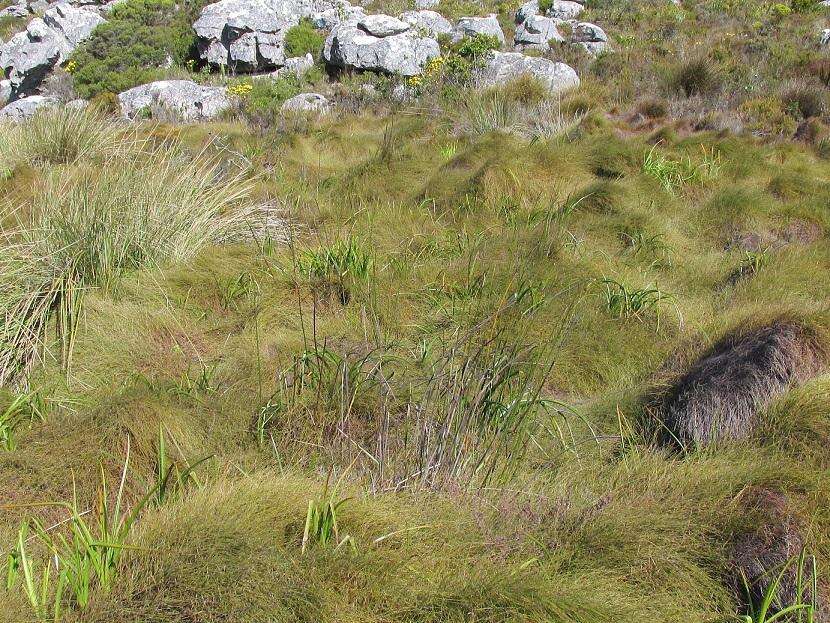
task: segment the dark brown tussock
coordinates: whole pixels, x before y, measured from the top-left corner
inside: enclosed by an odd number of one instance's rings
[[[665,442],[687,448],[707,445],[713,442],[746,438],[756,428],[758,412],[793,385],[801,383],[816,375],[824,365],[826,354],[814,332],[796,321],[779,319],[752,329],[740,329],[727,334],[705,353],[678,379],[664,396],[660,410],[664,427],[663,438]]]
[[[752,530],[741,533],[734,539],[730,559],[730,583],[738,602],[747,610],[750,602],[756,605],[760,603],[767,589],[788,562],[799,556],[805,545],[803,521],[790,510],[786,496],[780,492],[761,487],[753,487],[743,493],[741,502],[748,517],[758,519]],[[771,614],[796,602],[798,597],[798,560],[784,572]],[[802,602],[809,602],[812,598],[810,565],[806,562],[803,571],[805,576],[802,580]],[[816,603],[815,621],[827,621],[820,585]]]

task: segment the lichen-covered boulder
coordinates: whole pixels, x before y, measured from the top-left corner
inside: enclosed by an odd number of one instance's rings
[[[603,29],[596,24],[585,22],[579,22],[573,28],[571,39],[574,44],[580,47],[587,53],[592,56],[596,56],[611,51],[611,46],[607,35]]]
[[[516,52],[492,52],[485,64],[477,73],[477,83],[481,86],[495,86],[508,83],[523,75],[532,76],[541,82],[552,93],[560,92],[578,86],[580,82],[579,78],[575,70],[567,64],[539,57],[532,57]]]
[[[538,15],[530,15],[521,23],[517,25],[514,37],[514,44],[519,47],[531,47],[539,49],[549,49],[549,41],[564,42],[565,39],[558,29],[559,24],[563,23],[562,20]]]
[[[26,30],[14,36],[0,48],[0,67],[11,84],[13,99],[35,93],[45,77],[55,66],[65,61],[74,49],[83,41],[88,38],[96,27],[106,21],[97,12],[75,7],[66,3],[61,3],[45,12],[42,18],[34,18],[29,24]]]
[[[453,26],[446,18],[439,13],[429,10],[420,10],[418,11],[409,11],[401,14],[400,19],[408,23],[418,31],[429,36],[434,37],[441,35],[450,35],[453,31]]]
[[[608,37],[604,30],[599,26],[595,24],[587,22],[579,22],[572,28],[572,41],[577,42],[608,42]]]
[[[322,95],[315,93],[302,93],[286,100],[282,106],[282,110],[286,111],[301,112],[312,112],[322,114],[329,112],[331,106],[328,100]]]
[[[13,101],[0,109],[0,120],[7,120],[17,122],[23,121],[32,117],[38,110],[57,105],[58,101],[54,98],[38,95],[34,95]]]
[[[362,8],[354,7],[346,0],[220,0],[204,7],[193,26],[197,36],[197,46],[200,57],[211,65],[227,67],[235,72],[255,72],[281,67],[285,60],[284,43],[286,32],[304,18],[309,18],[316,27],[331,28],[345,17],[364,15]]]
[[[118,100],[123,116],[130,120],[149,116],[168,115],[178,121],[191,122],[211,119],[215,118],[231,106],[231,99],[224,87],[203,86],[187,80],[168,80],[155,82],[138,86],[118,95]]]
[[[516,22],[521,23],[532,15],[542,15],[563,20],[570,20],[575,19],[584,11],[584,7],[582,3],[568,0],[554,0],[549,8],[543,12],[540,8],[538,0],[528,0],[519,7],[516,17]]]
[[[477,35],[495,36],[501,44],[505,44],[505,37],[502,29],[495,14],[491,14],[485,17],[464,17],[460,18],[456,26],[453,40],[458,41],[466,37],[473,37]]]
[[[334,28],[325,42],[324,59],[331,67],[352,68],[406,76],[421,74],[426,63],[431,59],[440,55],[440,46],[435,39],[420,34],[406,22],[387,16],[368,16],[340,23]]]

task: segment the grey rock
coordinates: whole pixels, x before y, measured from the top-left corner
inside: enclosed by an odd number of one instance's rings
[[[530,0],[522,4],[517,11],[515,20],[516,24],[520,24],[527,20],[529,17],[542,14],[541,13],[538,0]]]
[[[440,0],[415,0],[414,5],[416,10],[426,10],[436,8],[440,4]]]
[[[588,42],[577,42],[573,44],[580,47],[589,55],[594,57],[613,51],[609,43],[604,41],[590,41]]]
[[[37,95],[33,95],[28,97],[17,100],[0,109],[0,119],[8,120],[18,122],[31,118],[38,110],[59,104],[57,100],[53,98]]]
[[[390,94],[390,99],[395,103],[402,104],[412,100],[415,96],[414,90],[403,84],[397,84],[392,90]]]
[[[584,11],[584,7],[582,3],[568,0],[553,0],[552,6],[544,15],[564,20],[570,20],[575,19]],[[519,7],[516,16],[516,24],[524,22],[530,16],[544,14],[540,9],[538,0],[530,0]]]
[[[211,64],[227,66],[236,71],[253,71],[280,66],[285,58],[281,46],[285,35],[280,31],[293,25],[292,20],[280,21],[276,12],[270,5],[261,0],[222,0],[204,7],[193,27],[198,39],[198,49],[201,58]]]
[[[292,74],[299,78],[306,74],[314,65],[314,57],[311,53],[307,53],[304,57],[294,57],[285,59],[284,65],[278,72],[282,75]]]
[[[497,18],[496,14],[491,14],[486,17],[464,17],[460,18],[456,26],[453,40],[458,41],[466,37],[472,37],[476,35],[486,35],[495,36],[501,44],[505,44],[505,37]]]
[[[322,114],[329,112],[331,106],[328,100],[322,95],[315,93],[302,93],[286,100],[281,107],[283,111],[312,112]]]
[[[329,28],[344,20],[365,15],[360,7],[354,7],[346,0],[221,0],[203,8],[193,27],[197,37],[197,46],[202,59],[213,65],[225,66],[236,72],[263,71],[282,66],[285,60],[284,43],[286,31],[298,23],[303,18],[309,18],[315,26]]]
[[[584,11],[584,7],[582,4],[568,0],[554,0],[551,9],[546,13],[550,16],[566,20],[575,19]]]
[[[429,10],[420,10],[418,11],[409,11],[401,14],[400,19],[409,24],[415,29],[432,37],[436,37],[439,35],[450,35],[453,31],[453,27],[451,23],[439,13]]]
[[[34,18],[29,24],[26,30],[14,36],[0,48],[0,67],[12,84],[12,97],[17,98],[35,92],[47,74],[57,65],[65,61],[74,49],[91,34],[95,27],[105,22],[104,18],[93,11],[77,8],[65,3],[61,3],[46,12],[42,18]]]
[[[565,63],[556,62],[540,57],[532,57],[516,52],[492,52],[484,67],[478,72],[477,81],[480,86],[495,86],[508,83],[522,75],[529,75],[534,77],[546,86],[551,93],[560,92],[578,86],[580,81],[575,70]]]
[[[548,42],[552,40],[559,42],[566,41],[557,28],[562,21],[555,18],[544,17],[539,15],[531,15],[525,19],[522,23],[518,24],[515,32],[514,41],[515,45],[522,47],[532,47],[540,49],[547,49],[550,47]]]
[[[4,105],[10,101],[12,94],[12,86],[10,80],[0,80],[0,105]]]
[[[440,55],[440,46],[434,39],[420,35],[412,28],[400,33],[382,37],[372,35],[359,25],[358,19],[339,23],[332,31],[326,41],[324,49],[324,58],[327,63],[335,67],[352,68],[409,76],[420,74],[425,64],[431,59]]]
[[[23,0],[19,2],[6,7],[0,11],[0,17],[6,17],[23,18],[29,16],[32,12],[27,1]]]
[[[381,38],[399,34],[404,32],[412,28],[410,24],[400,19],[388,15],[380,14],[364,16],[358,20],[358,27],[370,35]]]
[[[315,12],[310,15],[310,19],[316,28],[330,30],[335,26],[341,22],[360,18],[366,15],[365,10],[359,6],[354,6],[344,0],[337,0],[332,7],[324,10]]]
[[[824,29],[820,36],[819,44],[822,46],[827,46],[830,42],[830,29]]]
[[[204,86],[185,80],[171,80],[169,81],[159,81],[139,86],[119,94],[118,99],[123,116],[129,119],[134,119],[148,113],[152,115],[169,114],[179,121],[190,122],[215,118],[230,107],[231,101],[225,88]]]
[[[72,50],[89,37],[97,26],[107,21],[94,11],[77,8],[65,3],[61,3],[45,12],[43,21],[47,27],[59,34],[64,38]]]
[[[602,28],[595,24],[586,22],[580,22],[573,27],[572,36],[572,42],[608,42],[608,37]]]

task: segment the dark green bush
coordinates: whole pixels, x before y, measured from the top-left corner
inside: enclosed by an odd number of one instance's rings
[[[284,43],[285,53],[287,57],[291,57],[304,56],[308,53],[312,53],[315,57],[319,56],[324,43],[324,36],[315,28],[310,20],[304,18],[296,25],[290,28],[286,33]]]
[[[80,97],[91,98],[103,92],[116,93],[160,77],[160,68],[171,61],[182,64],[195,55],[195,41],[192,24],[205,1],[201,0],[185,0],[181,3],[170,0],[128,0],[114,8],[108,17],[108,22],[98,27],[89,39],[76,50],[70,59],[75,89]]]
[[[818,0],[790,0],[790,7],[793,12],[800,13],[804,13],[812,11],[816,9],[819,5]]]

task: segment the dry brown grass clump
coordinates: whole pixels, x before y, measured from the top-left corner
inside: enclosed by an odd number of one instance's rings
[[[686,447],[705,446],[718,441],[746,438],[755,428],[759,411],[794,384],[802,383],[816,374],[824,365],[826,353],[814,331],[793,320],[781,318],[766,324],[748,329],[740,328],[727,334],[698,359],[673,385],[665,397],[662,408],[662,420],[665,427],[664,438],[671,443]]]

